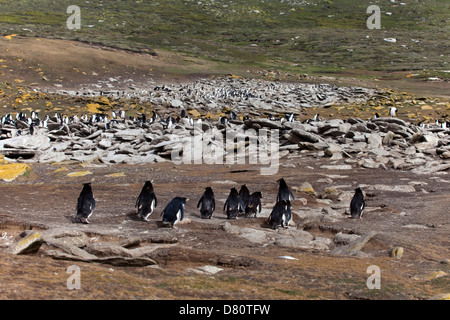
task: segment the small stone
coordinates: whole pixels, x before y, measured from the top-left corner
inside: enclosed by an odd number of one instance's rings
[[[397,258],[397,259],[401,259],[403,255],[404,248],[402,247],[393,247],[389,252],[390,257]]]

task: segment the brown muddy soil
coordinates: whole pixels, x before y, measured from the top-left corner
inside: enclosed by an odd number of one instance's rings
[[[54,260],[39,253],[15,256],[2,252],[0,262],[0,297],[4,299],[425,299],[449,292],[448,265],[441,262],[450,257],[448,208],[450,204],[448,189],[450,181],[447,174],[434,176],[416,175],[409,172],[361,169],[339,171],[319,169],[327,160],[301,155],[283,159],[277,175],[261,177],[258,166],[242,165],[175,165],[171,162],[148,165],[122,165],[106,166],[102,164],[81,165],[68,163],[56,165],[31,164],[32,172],[11,182],[0,184],[2,233],[7,236],[16,235],[26,229],[42,229],[59,226],[66,226],[85,231],[92,239],[114,242],[124,238],[141,237],[150,239],[151,245],[160,246],[156,260],[158,267],[119,267],[104,264]],[[368,257],[336,256],[325,250],[280,247],[273,244],[258,244],[224,231],[222,226],[228,221],[233,225],[268,231],[264,217],[241,219],[229,221],[221,210],[230,188],[246,184],[252,192],[258,190],[263,193],[263,212],[270,211],[276,199],[277,181],[282,176],[294,190],[304,182],[310,182],[316,192],[316,196],[303,192],[294,192],[297,200],[293,207],[295,228],[305,229],[316,237],[333,238],[337,232],[361,234],[376,230],[377,234],[362,250]],[[394,192],[374,191],[366,192],[368,210],[362,220],[352,220],[342,213],[334,219],[310,223],[300,217],[302,212],[324,207],[320,198],[326,188],[332,186],[345,191],[352,191],[357,184],[414,185],[416,192]],[[185,196],[189,198],[186,208],[186,222],[172,229],[158,227],[159,214],[173,196]],[[146,179],[152,179],[158,199],[158,205],[149,222],[136,220],[134,203]],[[76,201],[84,182],[92,182],[97,208],[88,225],[73,223]],[[196,204],[206,186],[212,186],[216,196],[217,208],[211,220],[201,220]],[[81,267],[81,290],[69,290],[65,284],[69,276],[66,271],[71,264]],[[379,266],[382,274],[380,290],[369,290],[366,285],[368,276],[367,268],[372,265]],[[206,265],[216,266],[223,270],[214,275],[196,273],[191,270]],[[405,255],[400,259],[390,258],[388,251],[395,246],[403,246]],[[429,280],[415,279],[438,271],[446,272],[446,276]],[[68,172],[89,171],[93,173],[83,177],[67,177]],[[299,260],[276,259],[281,256],[290,256]],[[316,181],[329,177],[333,183]],[[118,177],[108,176],[115,173],[124,173]],[[306,204],[301,203],[300,198],[306,199]],[[332,205],[340,205],[335,199]]]

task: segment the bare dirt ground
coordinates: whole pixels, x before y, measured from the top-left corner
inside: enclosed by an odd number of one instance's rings
[[[92,175],[75,178],[67,178],[67,171],[54,171],[62,166],[46,165],[32,165],[32,173],[13,182],[0,184],[2,199],[2,231],[14,236],[26,229],[38,229],[59,226],[73,227],[86,232],[94,238],[99,230],[109,231],[99,238],[104,242],[145,235],[163,239],[159,253],[155,259],[160,267],[120,267],[91,263],[54,260],[39,254],[16,256],[1,252],[1,297],[8,299],[424,299],[449,292],[448,276],[429,280],[419,280],[415,278],[429,275],[437,271],[449,272],[448,264],[440,263],[449,257],[448,181],[444,175],[435,180],[428,176],[417,176],[408,172],[360,169],[344,172],[322,171],[317,169],[322,162],[308,157],[295,157],[282,162],[295,164],[295,168],[281,167],[276,176],[261,176],[257,167],[245,165],[236,166],[188,165],[176,166],[171,163],[136,166],[119,165],[115,166],[91,165],[82,169],[91,171]],[[377,234],[363,249],[370,257],[336,256],[327,251],[299,249],[257,244],[223,230],[222,226],[228,221],[221,209],[231,187],[246,183],[251,191],[261,190],[263,194],[263,208],[270,210],[276,200],[277,179],[284,177],[292,189],[306,181],[311,183],[318,194],[331,185],[315,181],[328,176],[333,176],[333,185],[349,191],[357,184],[417,184],[416,192],[408,193],[373,191],[367,196],[367,205],[370,209],[361,220],[353,220],[343,216],[333,222],[306,223],[295,212],[323,207],[315,197],[303,192],[295,192],[295,197],[308,199],[305,206],[298,200],[294,206],[294,228],[303,228],[315,236],[333,238],[337,232],[364,234],[375,230]],[[185,196],[189,198],[186,208],[186,217],[190,223],[180,224],[177,229],[158,228],[159,214],[173,196]],[[159,205],[149,222],[138,221],[135,217],[135,200],[145,179],[153,179]],[[98,206],[89,225],[74,224],[72,220],[82,183],[91,181]],[[201,220],[196,204],[206,186],[212,186],[216,195],[217,209],[211,220]],[[369,290],[365,284],[369,276],[366,272],[370,265],[380,266],[382,274],[381,290]],[[67,267],[75,264],[81,268],[81,290],[67,290]],[[265,218],[242,218],[229,223],[237,226],[268,230],[264,225]],[[224,269],[215,275],[199,275],[189,269],[210,265]],[[405,255],[400,259],[390,258],[388,252],[393,246],[403,246]],[[79,171],[79,165],[64,165],[70,172]],[[299,260],[276,259],[287,254]],[[122,177],[108,177],[111,173],[124,172]],[[408,225],[422,226],[409,229]]]
[[[448,189],[450,181],[447,173],[433,176],[417,175],[410,172],[363,169],[340,171],[320,169],[320,165],[329,164],[329,160],[302,155],[281,160],[280,170],[273,176],[261,176],[257,166],[175,165],[171,162],[137,166],[65,163],[53,165],[31,164],[31,172],[11,182],[0,182],[0,227],[4,236],[16,236],[25,229],[37,230],[58,226],[66,226],[85,231],[94,239],[113,242],[138,235],[149,237],[151,245],[160,246],[156,260],[158,267],[119,267],[102,264],[56,260],[37,254],[15,256],[4,252],[0,252],[0,298],[5,299],[350,299],[427,299],[436,295],[449,293],[448,264],[440,263],[450,257],[448,211],[450,200]],[[311,223],[301,217],[298,213],[322,208],[319,197],[302,192],[295,192],[296,198],[306,198],[306,205],[297,200],[293,207],[295,228],[304,229],[317,237],[333,238],[337,232],[363,234],[374,231],[378,234],[362,249],[369,257],[336,256],[327,251],[299,249],[257,244],[222,229],[227,220],[221,209],[231,187],[247,184],[251,191],[262,191],[264,209],[270,212],[276,198],[277,181],[283,176],[292,188],[309,181],[319,196],[330,185],[349,192],[359,184],[414,185],[417,191],[408,193],[372,191],[367,194],[368,211],[362,220],[353,220],[343,217]],[[163,81],[184,81],[218,67],[203,61],[162,52],[157,57],[113,50],[101,50],[88,45],[56,40],[15,38],[8,40],[1,39],[0,81],[8,83],[13,89],[20,86],[41,87],[60,84],[69,89],[84,83],[119,75],[145,82],[149,77]],[[173,196],[188,196],[186,216],[191,223],[180,224],[177,230],[158,228],[159,214]],[[136,220],[134,204],[144,181],[152,179],[160,203],[149,223]],[[86,182],[92,182],[97,208],[89,225],[74,224],[72,220],[81,185]],[[206,186],[212,186],[216,195],[217,209],[211,220],[201,220],[196,204]],[[399,90],[408,86],[422,93],[442,93],[448,84],[428,84],[399,80],[396,84]],[[81,268],[81,290],[69,290],[66,285],[68,266],[75,264]],[[382,274],[380,290],[368,290],[366,269],[372,265],[380,266]],[[265,217],[231,220],[232,225],[269,231],[264,225]],[[194,273],[191,268],[211,265],[224,269],[214,275]],[[390,258],[388,252],[393,246],[403,246],[405,255],[400,259]],[[68,172],[89,170],[92,174],[82,177],[67,177]],[[421,280],[438,271],[446,272],[446,276]],[[9,107],[12,97],[4,94],[2,102]],[[364,81],[350,79],[345,83],[368,84]],[[299,260],[276,259],[287,254]],[[376,86],[389,85],[389,81],[370,84]],[[329,177],[332,183],[317,180]],[[67,106],[64,100],[58,107],[62,109]]]

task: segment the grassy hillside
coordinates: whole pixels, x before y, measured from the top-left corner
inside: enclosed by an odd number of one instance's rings
[[[266,68],[295,73],[337,73],[355,70],[388,71],[413,71],[447,78],[448,73],[442,71],[449,70],[448,59],[450,31],[450,2],[446,0],[407,0],[402,1],[376,0],[252,0],[248,1],[216,0],[170,0],[150,1],[136,0],[94,1],[38,0],[0,0],[0,34],[70,39],[92,42],[128,49],[150,51],[155,48],[167,49],[211,60],[229,63],[235,66]],[[381,7],[381,30],[369,30],[366,26],[367,15],[366,10],[371,3]],[[66,12],[67,7],[74,4],[81,8],[81,30],[67,30],[66,21],[69,16]],[[387,42],[383,38],[396,38],[396,43]]]

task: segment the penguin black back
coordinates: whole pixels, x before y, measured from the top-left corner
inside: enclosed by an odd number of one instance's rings
[[[262,193],[260,192],[255,192],[250,195],[250,196],[247,204],[245,210],[245,217],[248,217],[249,214],[253,214],[256,219],[257,213],[261,213],[261,203]]]
[[[288,200],[281,200],[276,203],[269,217],[268,221],[272,228],[275,229],[279,226],[283,227],[287,227],[291,219],[292,214],[291,213],[291,208],[290,201]]]
[[[231,188],[230,193],[224,205],[224,206],[223,210],[227,212],[227,218],[230,219],[236,219],[238,214],[240,210],[244,210],[245,208],[243,203],[236,188]]]
[[[89,223],[88,219],[92,214],[95,208],[95,201],[92,190],[91,183],[85,183],[81,192],[78,198],[77,207],[77,212],[76,219],[77,219],[83,223],[89,224],[87,223]]]
[[[197,208],[201,207],[200,208],[201,219],[210,219],[215,209],[215,202],[214,193],[211,187],[206,187],[204,193],[200,199],[197,205]]]
[[[151,181],[146,181],[136,201],[135,207],[139,208],[138,209],[138,217],[148,221],[148,217],[153,213],[154,209],[157,205],[157,198],[155,194],[153,186]]]
[[[365,201],[364,196],[362,191],[359,187],[355,189],[355,193],[351,201],[350,206],[351,217],[352,219],[357,218],[363,219],[362,218],[363,211],[365,207]]]
[[[277,202],[284,200],[286,200],[293,203],[295,200],[295,199],[291,191],[287,185],[287,184],[283,178],[282,178],[278,180],[279,186],[278,194],[277,195]]]
[[[169,202],[161,214],[162,216],[162,222],[166,224],[169,224],[171,228],[172,227],[178,222],[183,220],[184,216],[184,208],[186,204],[187,198],[183,197],[175,197]]]
[[[246,184],[242,185],[239,191],[239,195],[242,201],[244,206],[242,209],[243,211],[247,207],[250,197],[250,192],[247,186],[245,185]]]

